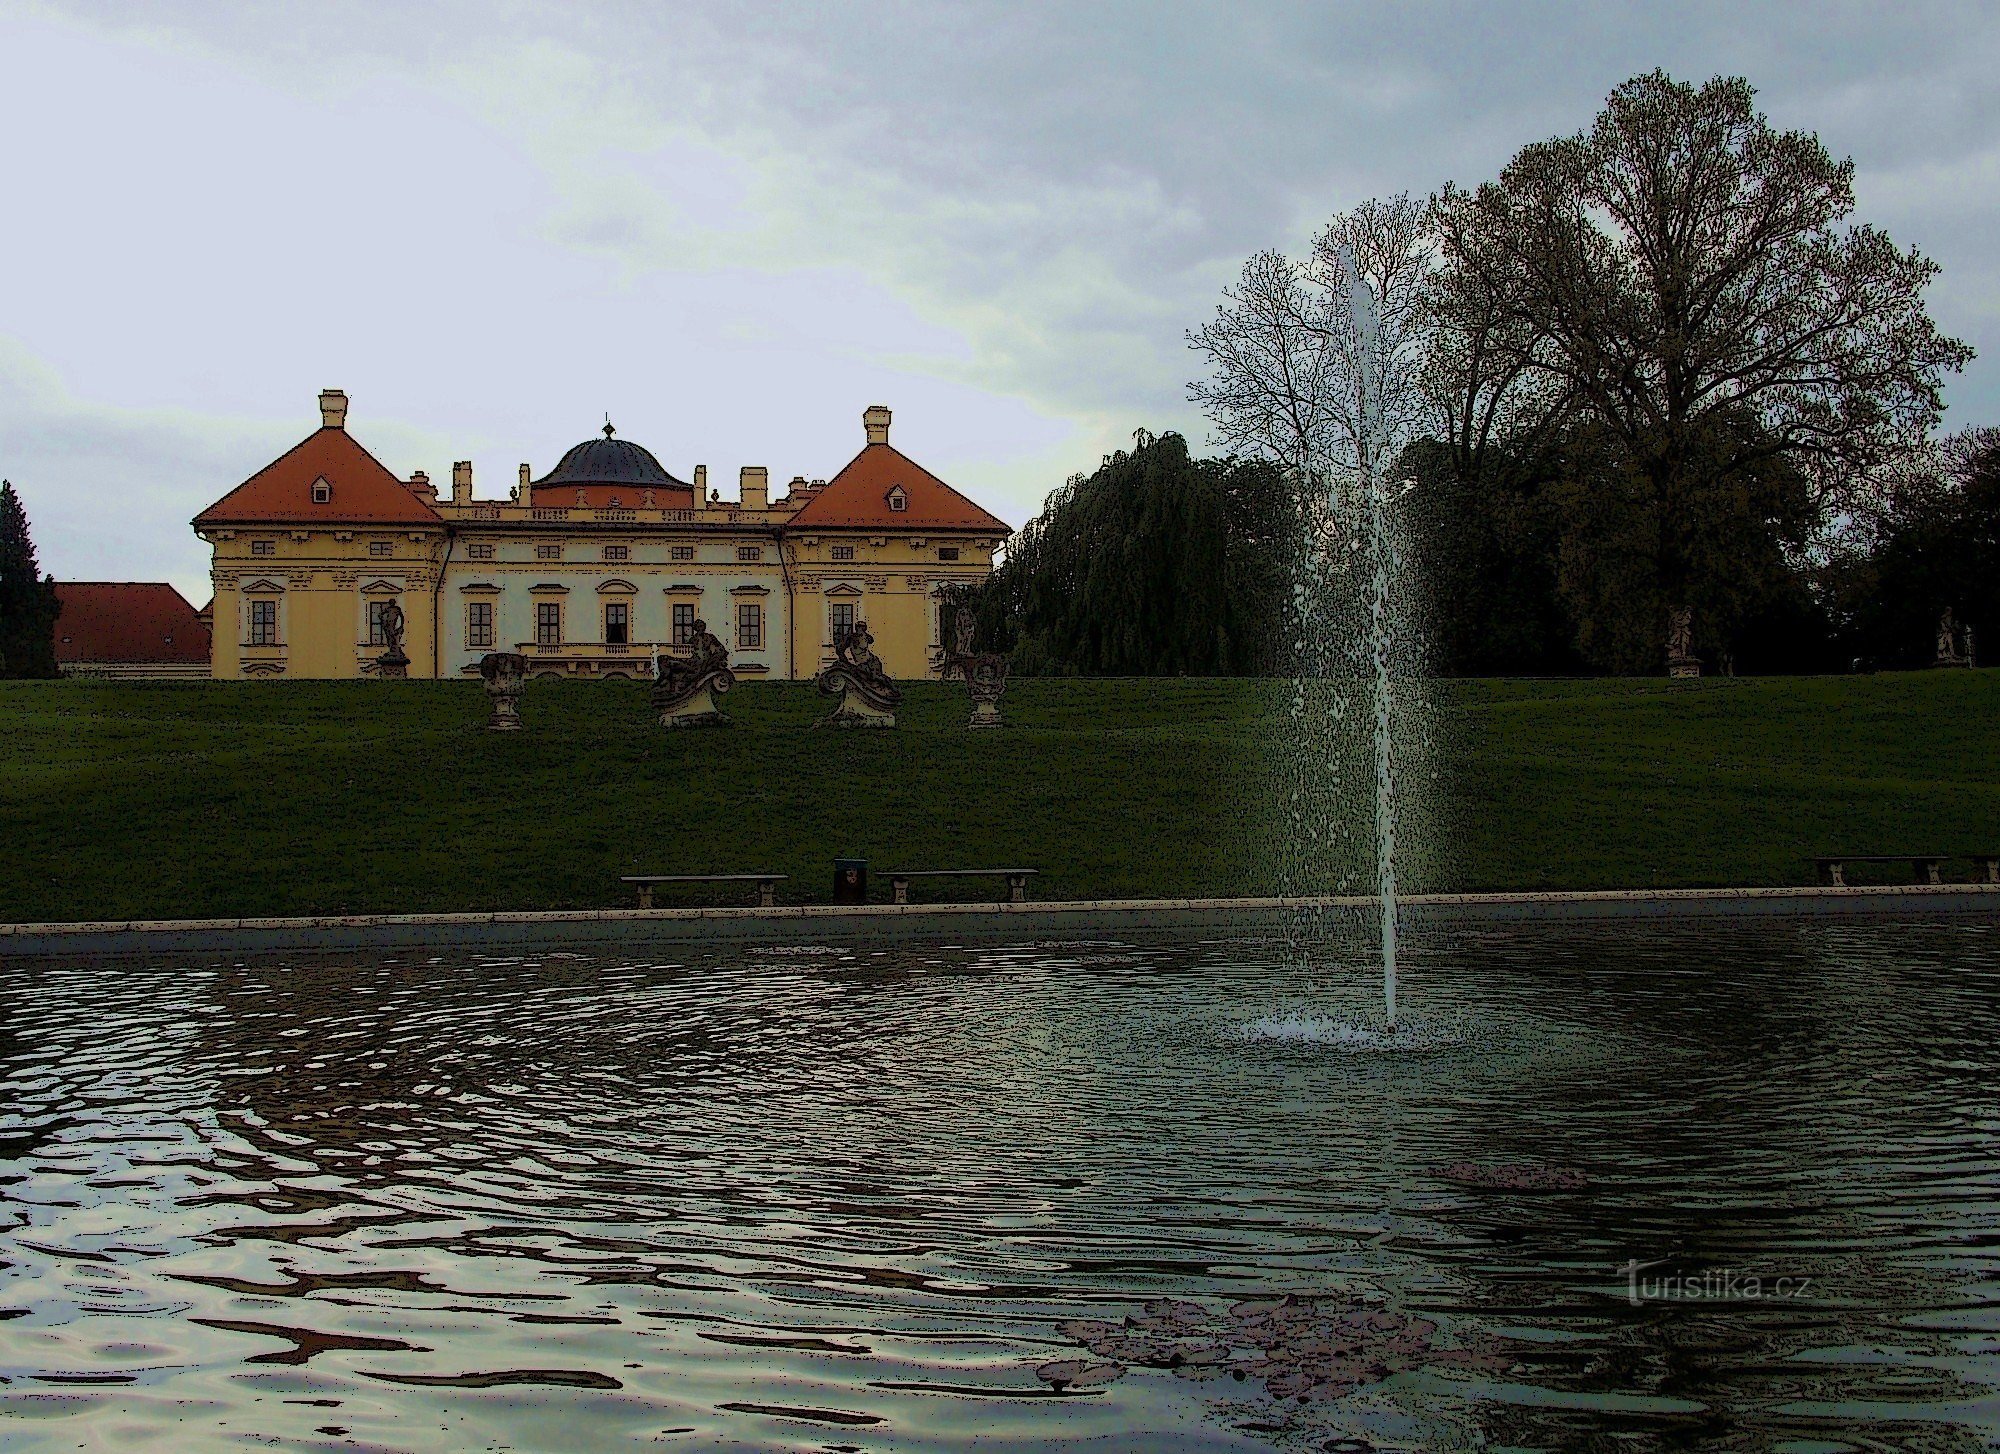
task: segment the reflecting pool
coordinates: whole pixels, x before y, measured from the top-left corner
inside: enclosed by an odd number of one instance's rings
[[[1692,929],[1605,926],[1407,939],[1400,1023],[1386,1033],[1372,941],[1302,971],[1277,943],[1048,943],[995,947],[448,956],[376,954],[163,963],[0,964],[0,1446],[578,1449],[635,1441],[698,1449],[979,1449],[1990,1448],[2000,1435],[2000,932],[1984,926],[1731,925]]]

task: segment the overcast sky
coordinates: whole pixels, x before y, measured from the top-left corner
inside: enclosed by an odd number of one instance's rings
[[[859,449],[864,405],[892,406],[895,444],[1015,523],[1140,426],[1205,434],[1183,399],[1194,363],[1183,342],[1250,251],[1300,245],[1323,218],[1368,195],[1486,179],[1523,143],[1583,128],[1616,82],[1657,65],[1691,82],[1722,72],[1749,76],[1776,124],[1811,129],[1858,165],[1859,215],[1942,263],[1931,311],[1983,355],[1951,388],[1948,427],[2000,421],[2000,9],[1990,5],[1230,4],[374,4],[252,5],[200,0],[43,6],[0,0],[0,470],[23,492],[46,568],[65,579],[171,579],[198,604],[207,598],[206,555],[188,518],[316,426],[319,388],[348,390],[351,430],[401,476],[471,457],[481,496],[503,495],[523,460],[540,472],[609,417],[684,479],[699,462],[729,491],[742,464],[823,478]]]

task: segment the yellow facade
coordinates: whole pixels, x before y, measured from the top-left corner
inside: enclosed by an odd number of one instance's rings
[[[371,675],[386,646],[371,624],[371,606],[392,600],[401,608],[410,677],[465,679],[488,651],[520,651],[534,674],[590,678],[650,676],[654,657],[687,649],[684,633],[697,618],[730,649],[733,668],[748,679],[809,679],[833,659],[834,632],[840,624],[866,621],[886,669],[903,679],[937,676],[945,649],[939,592],[989,575],[1008,528],[887,447],[888,410],[867,412],[868,448],[832,481],[795,480],[787,496],[770,501],[764,469],[746,468],[734,501],[706,490],[706,472],[652,490],[591,483],[573,492],[526,479],[503,500],[475,499],[470,462],[455,464],[450,498],[440,499],[423,474],[399,481],[345,434],[346,395],[322,394],[323,429],[197,517],[196,529],[212,546],[214,677],[351,679]],[[658,468],[650,455],[620,440],[615,447]]]

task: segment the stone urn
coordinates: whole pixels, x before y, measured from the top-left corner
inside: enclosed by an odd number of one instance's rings
[[[522,728],[518,705],[524,689],[528,665],[528,659],[520,653],[496,653],[485,654],[479,662],[479,670],[489,697],[492,713],[487,730],[500,731],[516,731]]]

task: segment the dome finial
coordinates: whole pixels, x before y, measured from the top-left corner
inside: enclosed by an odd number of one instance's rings
[[[602,430],[603,433],[607,439],[611,438],[614,434],[615,430],[610,420],[607,412]]]

